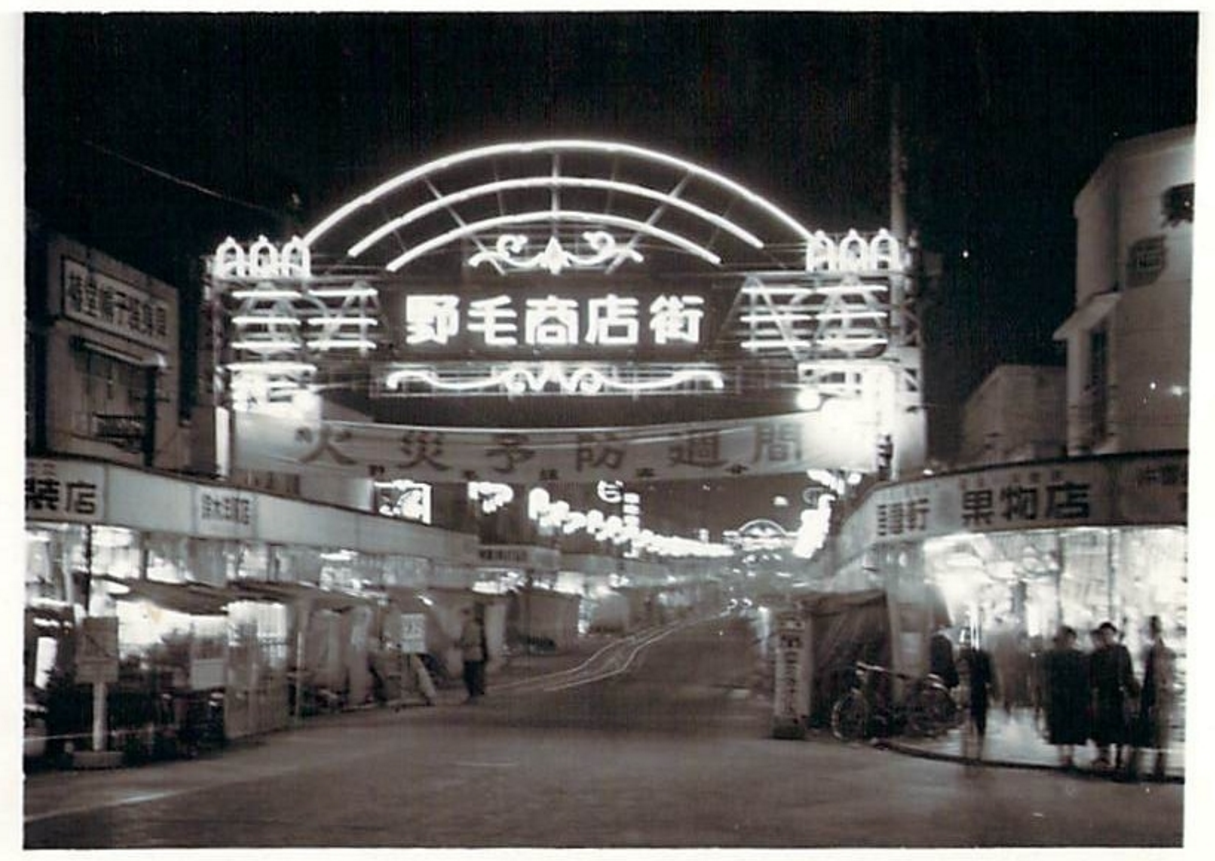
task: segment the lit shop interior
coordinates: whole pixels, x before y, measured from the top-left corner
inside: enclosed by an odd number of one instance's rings
[[[1038,653],[1048,648],[1060,623],[1073,627],[1080,634],[1079,647],[1089,649],[1088,633],[1107,619],[1116,625],[1134,660],[1137,677],[1143,678],[1143,652],[1149,644],[1146,628],[1149,617],[1157,614],[1162,621],[1165,641],[1177,654],[1176,677],[1179,697],[1184,697],[1187,621],[1187,531],[1183,526],[1078,528],[990,533],[961,533],[925,540],[922,550],[926,583],[935,586],[947,606],[956,634],[967,628],[998,660],[1005,650]],[[1175,721],[1184,720],[1184,707],[1175,709]]]
[[[44,708],[50,737],[61,739],[86,734],[90,706],[73,682],[77,625],[86,617],[118,619],[119,678],[110,691],[110,726],[119,737],[171,727],[177,732],[210,708],[222,715],[225,737],[232,738],[284,726],[293,715],[313,713],[340,696],[342,704],[392,695],[374,689],[392,674],[375,675],[380,652],[392,650],[401,612],[429,612],[413,588],[433,566],[430,560],[354,553],[343,549],[272,546],[263,542],[191,537],[108,526],[31,522],[26,525],[25,699]],[[431,590],[434,621],[428,627],[428,649],[440,654],[450,647],[464,590]],[[124,750],[139,741],[146,756],[158,753],[159,738],[117,739]]]

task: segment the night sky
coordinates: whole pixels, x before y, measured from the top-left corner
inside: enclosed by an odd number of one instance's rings
[[[1063,362],[1051,335],[1073,307],[1075,230],[1072,201],[1109,146],[1123,139],[1196,121],[1197,14],[845,14],[597,13],[574,14],[334,15],[27,15],[25,19],[26,200],[50,225],[190,291],[200,260],[227,234],[285,236],[402,169],[479,144],[547,135],[623,139],[700,162],[768,196],[812,228],[873,230],[889,223],[890,91],[897,79],[903,98],[909,184],[908,213],[924,247],[943,254],[944,272],[922,307],[932,453],[947,459],[955,451],[957,405],[998,362]]]

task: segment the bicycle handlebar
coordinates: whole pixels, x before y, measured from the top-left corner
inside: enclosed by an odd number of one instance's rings
[[[920,677],[905,673],[891,670],[880,665],[870,664],[859,660],[854,663],[858,671],[868,673],[874,673],[891,675],[902,680],[909,681],[917,681]]]

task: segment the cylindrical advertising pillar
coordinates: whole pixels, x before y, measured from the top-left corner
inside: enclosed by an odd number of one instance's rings
[[[773,725],[773,737],[787,739],[804,739],[806,732],[806,726],[809,713],[809,681],[810,675],[809,630],[808,620],[800,610],[791,609],[780,612],[777,617],[777,639]]]

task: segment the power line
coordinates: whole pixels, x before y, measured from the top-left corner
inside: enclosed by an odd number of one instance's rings
[[[217,199],[277,217],[283,217],[285,213],[268,207],[242,200],[174,175],[115,151],[85,138],[84,144],[90,148],[165,180]]]

